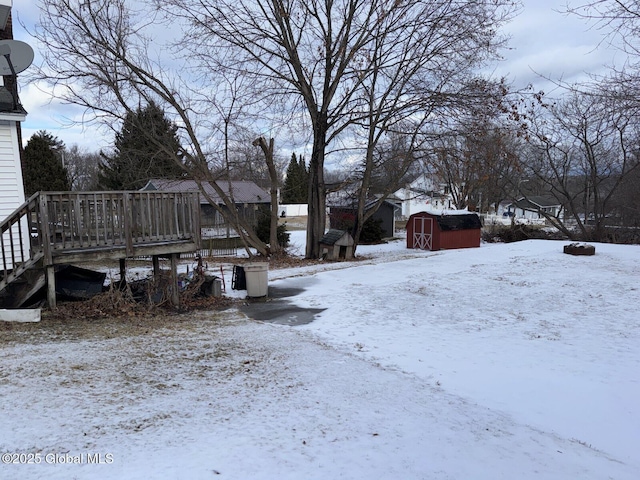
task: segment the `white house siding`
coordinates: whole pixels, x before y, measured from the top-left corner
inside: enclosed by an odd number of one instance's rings
[[[0,220],[3,220],[15,211],[25,201],[23,183],[22,171],[20,162],[16,124],[15,120],[0,119]],[[4,253],[7,260],[7,268],[12,268],[10,249],[10,241],[9,232],[5,232],[3,236],[3,241],[5,246]],[[17,232],[12,232],[16,247],[19,240]],[[28,243],[23,246],[25,255],[28,255]],[[22,226],[26,232],[26,221]],[[5,266],[0,264],[1,267]]]
[[[426,193],[419,193],[414,190],[407,188],[402,188],[393,194],[402,200],[402,217],[407,218],[414,214],[425,211],[431,211],[435,212],[439,211],[450,210],[454,207],[450,195],[439,194],[435,195]]]
[[[425,211],[438,212],[455,208],[451,195],[446,192],[445,185],[436,181],[437,179],[424,174],[419,176],[409,184],[395,192],[394,196],[398,198],[402,201],[402,208],[401,214],[406,220],[413,214]]]

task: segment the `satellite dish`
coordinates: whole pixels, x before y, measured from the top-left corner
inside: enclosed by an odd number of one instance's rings
[[[30,66],[34,59],[34,51],[27,43],[16,40],[0,40],[0,76],[10,75],[19,73],[25,70]],[[7,55],[9,55],[10,63],[7,60]],[[11,66],[13,66],[13,72],[11,67]]]

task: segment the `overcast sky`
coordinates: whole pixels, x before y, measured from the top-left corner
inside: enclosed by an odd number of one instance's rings
[[[510,49],[503,52],[504,61],[495,66],[494,75],[507,77],[516,88],[532,84],[536,90],[551,91],[553,86],[538,75],[571,82],[586,78],[586,74],[602,72],[604,66],[620,58],[615,52],[600,45],[601,35],[582,20],[559,13],[567,0],[523,0],[524,6],[519,16],[506,27],[505,32],[511,36]],[[55,100],[51,101],[33,85],[21,83],[20,88],[21,101],[28,112],[27,120],[23,124],[23,134],[25,143],[35,131],[44,129],[57,136],[68,146],[75,144],[92,152],[109,146],[113,142],[112,134],[97,132],[94,128],[72,127],[64,126],[69,118],[80,120],[83,114],[79,109],[62,105]],[[31,44],[36,51],[36,62],[38,56],[36,43],[19,24],[33,25],[38,18],[37,0],[20,0],[13,2],[14,22],[14,38]],[[568,0],[575,3],[579,0]]]

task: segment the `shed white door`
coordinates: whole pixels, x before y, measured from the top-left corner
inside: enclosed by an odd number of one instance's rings
[[[426,249],[431,250],[432,246],[433,218],[424,217],[413,217],[413,244],[414,248]]]

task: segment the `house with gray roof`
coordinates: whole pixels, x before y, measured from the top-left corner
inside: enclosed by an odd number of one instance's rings
[[[547,196],[531,196],[527,197],[521,197],[513,202],[507,202],[500,206],[505,216],[513,216],[517,219],[536,220],[544,219],[543,213],[556,217],[560,216],[562,212],[562,204],[555,198]]]
[[[200,191],[200,205],[202,233],[203,237],[228,237],[236,235],[224,219],[223,215],[208,201],[207,196],[217,205],[225,211],[227,207],[210,182],[202,182],[203,191],[200,190],[196,181],[188,179],[152,179],[141,189],[145,191],[152,190],[178,192]],[[270,208],[270,194],[252,181],[217,180],[216,184],[226,195],[232,199],[239,213],[252,224],[256,224],[261,207]]]

